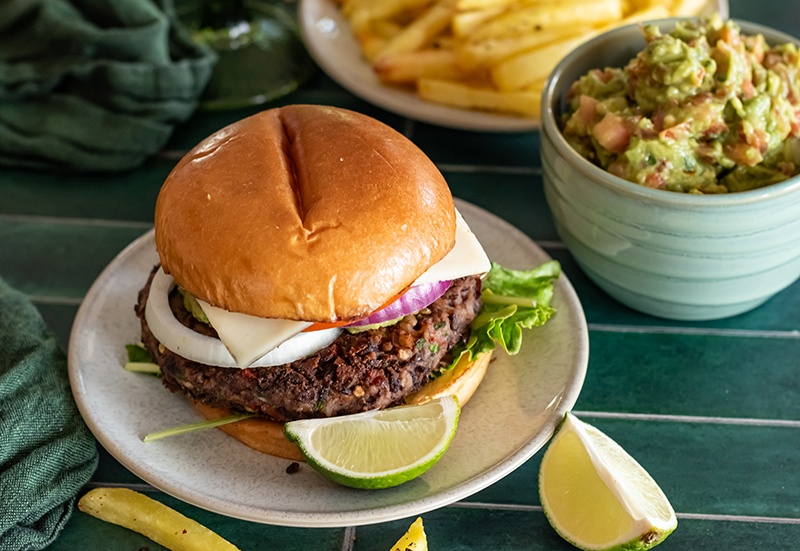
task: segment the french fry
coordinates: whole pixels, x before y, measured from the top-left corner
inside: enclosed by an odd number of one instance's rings
[[[547,77],[550,72],[567,53],[585,41],[587,37],[578,37],[556,42],[541,48],[524,52],[508,59],[495,66],[491,71],[492,80],[499,90],[506,91],[519,90]]]
[[[564,55],[585,41],[617,26],[676,15],[696,15],[707,9],[711,0],[525,0],[333,0],[348,19],[365,58],[369,61],[380,80],[388,85],[415,86],[419,96],[428,100],[462,108],[511,113],[538,118],[540,94],[544,80]]]
[[[672,15],[677,16],[685,16],[696,15],[702,12],[708,3],[707,0],[675,0],[671,10]]]
[[[514,4],[516,0],[457,0],[454,8],[458,11],[483,10],[489,8],[506,8]]]
[[[671,15],[667,7],[662,4],[654,4],[650,6],[634,12],[617,22],[605,26],[598,30],[603,32],[617,27],[644,21],[658,19],[668,17]]]
[[[105,521],[122,526],[140,533],[159,544],[173,551],[240,551],[235,546],[214,532],[165,505],[142,494],[125,488],[96,488],[85,494],[78,502],[79,510]]]
[[[645,10],[655,5],[663,5],[669,9],[670,6],[674,0],[626,0],[627,5],[624,12],[626,16],[631,13],[638,11]]]
[[[417,82],[417,91],[422,98],[435,102],[462,108],[511,113],[535,118],[540,115],[541,91],[522,90],[511,92],[503,92],[487,87],[475,87],[465,83],[429,78],[423,78]]]
[[[429,44],[433,38],[450,24],[453,0],[443,0],[428,9],[418,18],[389,40],[377,57],[413,51],[417,50]]]
[[[371,62],[374,62],[381,50],[385,47],[387,40],[373,33],[362,33],[357,37],[362,53],[367,60]]]
[[[387,39],[391,38],[399,33],[403,27],[398,23],[390,19],[381,19],[373,22],[371,26],[375,33],[382,38]]]
[[[353,0],[344,4],[342,10],[348,17],[352,25],[359,26],[368,24],[373,21],[380,20],[388,20],[408,10],[416,8],[421,8],[430,3],[430,0],[383,0],[379,2],[372,0]]]
[[[402,29],[400,25],[391,20],[380,19],[373,22],[365,29],[359,32],[354,33],[364,56],[370,61],[374,61],[382,50],[383,50],[390,39]]]
[[[455,36],[462,38],[467,37],[474,31],[493,18],[505,12],[505,8],[499,7],[480,10],[459,12],[454,14],[451,23],[452,31]]]
[[[384,56],[375,62],[374,69],[382,81],[393,83],[412,83],[422,78],[433,77],[450,80],[455,80],[462,76],[462,72],[455,65],[455,55],[452,50],[438,49],[426,49],[417,51]]]
[[[492,67],[504,60],[522,52],[547,45],[567,38],[579,36],[590,36],[596,32],[595,28],[588,26],[570,26],[539,31],[511,37],[501,38],[475,39],[463,41],[455,46],[457,63],[463,68],[475,69]]]
[[[622,6],[620,0],[589,0],[579,2],[542,4],[509,11],[495,18],[488,22],[473,34],[473,39],[478,40],[495,37],[515,36],[532,33],[545,29],[576,25],[596,25],[605,24],[622,18]]]

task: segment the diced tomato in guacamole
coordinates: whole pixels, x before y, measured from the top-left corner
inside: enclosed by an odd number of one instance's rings
[[[607,68],[590,71],[573,84],[568,95],[569,110],[564,119],[563,134],[578,152],[615,175],[644,186],[672,191],[705,194],[750,190],[782,181],[800,172],[800,55],[795,44],[768,46],[762,35],[745,36],[734,21],[723,21],[719,16],[702,20],[678,22],[671,33],[662,34],[657,26],[643,26],[646,47],[623,68]]]

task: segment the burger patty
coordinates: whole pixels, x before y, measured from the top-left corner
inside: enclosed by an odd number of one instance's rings
[[[421,388],[440,367],[449,364],[451,348],[468,337],[470,324],[481,307],[481,280],[476,276],[455,280],[448,291],[428,307],[390,326],[354,334],[345,331],[330,345],[305,358],[284,365],[241,369],[209,366],[184,358],[166,349],[149,330],[144,314],[153,274],[140,293],[135,310],[141,321],[143,344],[161,368],[165,386],[174,392],[180,391],[208,405],[253,413],[281,422],[302,418],[335,416],[388,407],[401,403],[404,397]],[[195,319],[184,307],[181,295],[175,289],[170,297],[170,305],[178,320],[189,328],[207,335],[217,336],[213,328]]]

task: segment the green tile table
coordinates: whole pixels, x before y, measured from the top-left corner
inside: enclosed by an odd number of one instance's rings
[[[590,328],[590,362],[585,385],[575,409],[579,416],[604,430],[636,457],[662,485],[679,515],[679,528],[659,549],[668,550],[709,550],[798,549],[800,538],[800,283],[794,284],[760,308],[731,319],[700,323],[678,323],[649,317],[620,306],[586,279],[557,237],[543,197],[537,132],[499,136],[450,130],[409,121],[362,102],[319,73],[312,82],[282,102],[325,103],[358,110],[381,119],[408,135],[438,164],[456,195],[503,217],[531,236],[552,256],[561,261],[582,302]],[[199,112],[176,132],[167,150],[136,171],[112,176],[71,175],[9,170],[0,170],[0,276],[30,296],[65,347],[78,304],[99,272],[122,248],[151,227],[153,206],[160,184],[181,154],[210,132],[257,109],[215,113]],[[423,515],[431,550],[506,550],[571,549],[548,526],[540,508],[535,484],[541,452],[511,475],[465,500]],[[243,549],[387,551],[413,518],[369,526],[317,529],[286,528],[235,520],[184,504],[146,485],[101,449],[101,462],[90,486],[125,485],[148,493],[213,529]],[[51,550],[154,550],[162,548],[143,537],[76,512]],[[763,23],[795,35],[800,34],[800,5],[782,0],[731,0],[731,16]]]

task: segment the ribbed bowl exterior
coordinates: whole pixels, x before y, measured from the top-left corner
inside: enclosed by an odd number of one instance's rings
[[[558,125],[565,95],[573,81],[593,68],[623,65],[645,45],[639,27],[635,25],[613,30],[582,45],[566,57],[554,70],[544,88],[541,143],[545,195],[562,240],[587,275],[615,299],[637,310],[660,317],[685,320],[705,320],[723,318],[751,310],[795,281],[800,275],[800,176],[757,190],[722,195],[700,196],[651,189],[617,178],[578,155],[563,138]],[[797,40],[785,34],[753,24],[738,22],[745,33],[762,33],[770,44]],[[657,22],[666,30],[673,27],[675,19]]]

